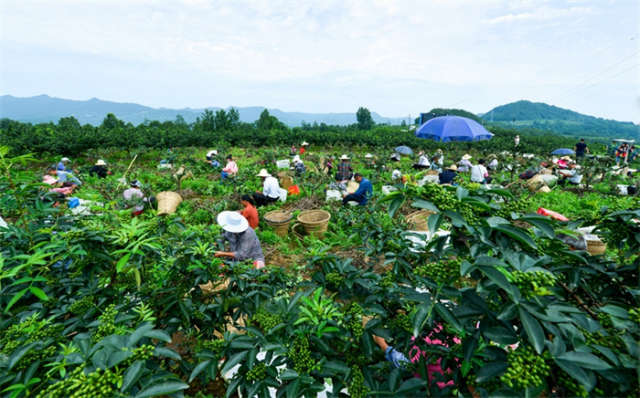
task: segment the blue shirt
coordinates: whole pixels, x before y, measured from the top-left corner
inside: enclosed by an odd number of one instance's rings
[[[369,199],[373,193],[373,189],[372,184],[367,178],[362,178],[360,182],[359,188],[357,190],[353,195],[359,197],[359,205],[366,205]]]
[[[54,168],[60,171],[65,171],[67,170],[65,165],[64,162],[60,161],[57,165],[58,166],[54,165]]]
[[[79,186],[82,184],[81,181],[70,173],[65,171],[58,170],[57,173],[58,181],[59,183],[63,183],[68,181],[73,183],[74,185]]]
[[[220,163],[215,159],[212,159],[210,163],[211,163],[212,167],[216,168],[220,167]]]
[[[386,360],[390,362],[394,368],[405,369],[410,362],[409,361],[404,354],[396,350],[392,346],[388,346],[386,350],[385,355]]]

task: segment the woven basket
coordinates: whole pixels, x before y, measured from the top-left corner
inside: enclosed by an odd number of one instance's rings
[[[356,192],[358,189],[360,185],[360,184],[354,181],[349,181],[347,185],[347,192],[351,194]]]
[[[545,175],[552,175],[553,173],[553,171],[551,169],[545,168],[540,171],[540,174]]]
[[[291,174],[287,171],[278,171],[277,174],[278,177],[281,178],[289,177],[290,175]]]
[[[542,176],[538,174],[526,181],[524,185],[525,185],[530,192],[533,192],[539,189],[544,183]]]
[[[289,176],[284,176],[286,177],[282,177],[280,181],[280,187],[284,189],[287,189],[293,185],[293,178]]]
[[[297,218],[297,221],[301,224],[308,235],[313,235],[317,237],[322,237],[325,231],[327,231],[328,225],[331,215],[329,212],[322,210],[311,210],[300,213]]]
[[[158,203],[158,215],[166,215],[175,213],[178,206],[182,201],[182,197],[178,193],[167,191],[161,192],[156,195],[156,199]]]
[[[439,174],[438,171],[434,170],[429,170],[427,171],[426,171],[425,175],[437,175]]]
[[[303,227],[300,223],[294,223],[291,229],[293,233],[294,236],[300,240],[303,240],[306,235],[306,232]]]
[[[421,210],[410,214],[405,218],[407,222],[412,229],[416,231],[428,231],[428,225],[427,221],[428,217],[432,214],[436,214],[436,212],[427,210]]]
[[[605,253],[606,249],[606,243],[603,242],[599,240],[587,240],[587,252],[592,255],[597,255]]]
[[[291,213],[278,210],[266,213],[263,218],[268,225],[274,228],[276,235],[283,237],[287,235],[290,223],[292,219],[292,215]]]

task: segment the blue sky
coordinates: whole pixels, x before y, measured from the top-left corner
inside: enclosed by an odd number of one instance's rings
[[[521,99],[548,103],[594,116],[640,123],[640,1],[621,1],[267,1],[4,1],[0,3],[2,57],[0,93],[23,97],[45,94],[66,99],[85,100],[93,97],[118,102],[133,102],[154,107],[183,108],[263,106],[301,112],[355,112],[360,105],[387,117],[414,116],[435,107],[458,107],[477,113]]]

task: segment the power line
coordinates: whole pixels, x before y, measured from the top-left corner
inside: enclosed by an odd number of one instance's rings
[[[552,101],[558,98],[562,97],[566,94],[580,87],[599,76],[612,69],[618,65],[631,58],[637,54],[640,53],[640,50],[620,61],[612,66],[599,73],[578,85],[566,91],[547,101],[548,102]]]
[[[616,74],[606,78],[598,82],[588,86],[580,90],[570,94],[565,97],[568,97],[578,93],[590,88],[606,81],[621,74],[639,66],[640,64],[636,64],[631,67],[624,70]]]

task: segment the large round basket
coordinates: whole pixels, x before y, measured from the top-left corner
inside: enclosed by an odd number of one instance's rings
[[[429,170],[425,172],[425,175],[429,176],[430,175],[437,175],[439,174],[438,171],[434,170]]]
[[[283,237],[287,235],[290,223],[292,219],[292,215],[291,213],[278,210],[266,213],[263,218],[268,225],[274,228],[276,235]]]
[[[291,229],[293,233],[294,236],[300,240],[303,240],[306,235],[306,232],[301,224],[296,222],[297,223],[294,223]]]
[[[177,193],[168,191],[157,193],[156,197],[158,204],[158,215],[166,215],[175,213],[178,206],[182,201],[182,197]]]
[[[429,210],[421,210],[410,214],[405,217],[406,220],[412,230],[417,231],[428,231],[428,225],[427,220],[430,215],[437,213]]]
[[[278,177],[281,178],[289,177],[290,175],[291,174],[287,171],[278,171],[277,174]]]
[[[321,237],[327,229],[328,225],[331,215],[329,212],[322,210],[311,210],[300,213],[297,218],[297,221],[301,224],[308,235],[313,235],[317,237]]]
[[[286,177],[282,177],[280,181],[280,186],[281,188],[286,190],[293,185],[293,178],[290,176],[284,176]]]
[[[606,243],[605,243],[600,240],[587,240],[587,252],[592,255],[597,255],[605,253],[606,249]]]

